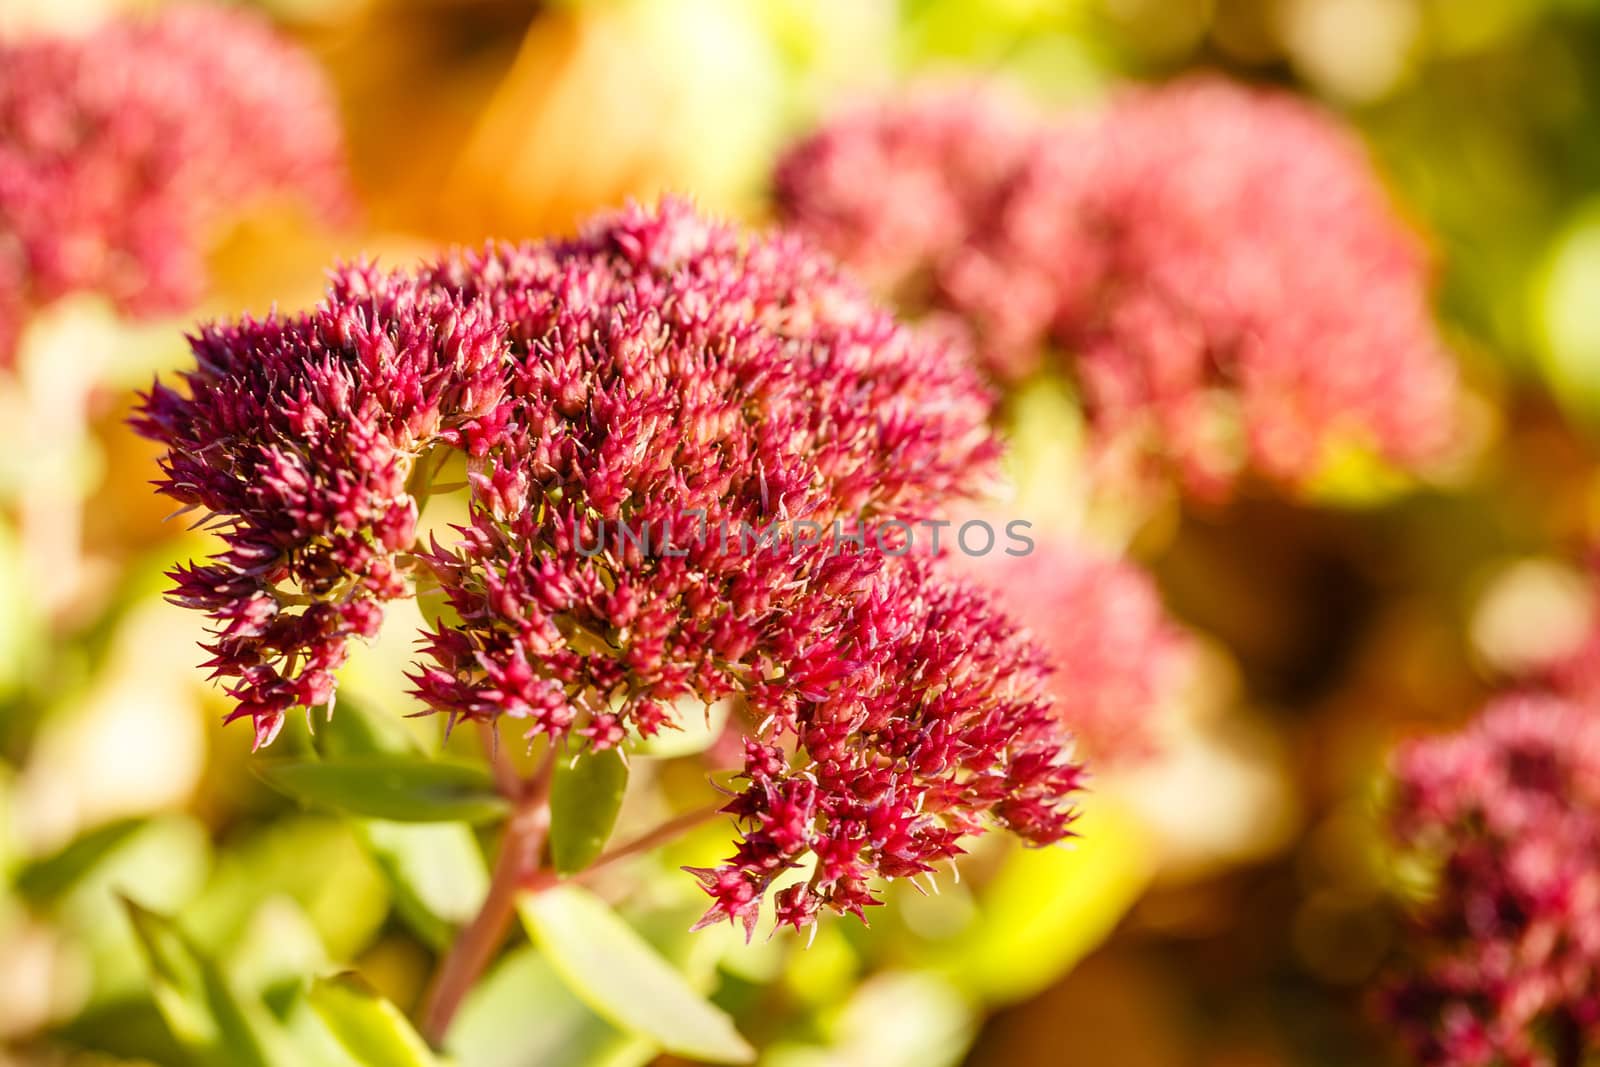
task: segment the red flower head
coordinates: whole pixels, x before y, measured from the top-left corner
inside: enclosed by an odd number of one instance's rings
[[[776,896],[777,921],[802,927],[823,907],[856,914],[877,902],[870,890],[870,876],[913,877],[962,852],[959,841],[991,820],[1040,845],[1067,837],[1073,817],[1068,799],[1084,779],[1082,768],[1065,757],[1062,726],[1049,701],[1044,652],[1024,639],[978,587],[954,579],[930,560],[897,558],[879,572],[858,604],[802,636],[783,680],[768,684],[754,703],[774,717],[759,739],[747,742],[744,790],[729,807],[746,829],[735,855],[720,868],[697,872],[716,901],[701,924],[729,918],[753,930],[761,898],[775,878],[810,861],[810,873]]]
[[[259,18],[236,9],[179,6],[153,16],[112,22],[83,38],[32,40],[0,45],[0,335],[15,335],[24,305],[39,306],[73,291],[100,290],[131,315],[171,311],[193,303],[204,284],[203,254],[206,231],[247,205],[269,197],[299,196],[330,215],[347,209],[342,136],[330,91],[316,65]],[[14,282],[13,299],[6,300],[6,281]]]
[[[920,131],[930,159],[949,136],[984,142],[965,128],[971,111],[954,107],[942,127],[937,112],[916,105],[868,119],[853,117],[797,148],[779,167],[780,204],[792,222],[848,258],[859,253],[838,222],[850,218],[944,216],[953,201],[976,206],[962,226],[940,226],[963,239],[910,244],[923,258],[896,268],[900,276],[922,275],[932,309],[958,314],[975,334],[985,364],[1001,380],[1024,376],[1055,352],[1065,358],[1100,444],[1130,447],[1201,495],[1224,495],[1244,467],[1294,488],[1316,474],[1339,444],[1364,445],[1402,467],[1420,464],[1444,448],[1452,427],[1455,375],[1430,318],[1430,276],[1423,249],[1397,216],[1360,143],[1323,113],[1295,98],[1203,78],[1127,93],[1096,113],[1019,137],[1012,114],[992,120],[995,140],[1027,147],[995,154],[1016,164],[1006,179],[950,172],[963,197],[923,195],[917,204],[883,202],[915,193],[872,179],[850,181],[831,143],[898,142],[907,128]],[[848,159],[871,159],[871,151],[855,147]]]
[[[867,871],[898,875],[948,851],[983,812],[1041,842],[1065,832],[1064,796],[1078,771],[1062,750],[1065,737],[1018,669],[1036,659],[974,593],[949,591],[921,568],[852,540],[866,524],[926,517],[985,480],[998,447],[986,429],[990,401],[969,369],[942,345],[904,330],[793,238],[748,238],[671,201],[655,212],[635,208],[596,222],[580,238],[456,255],[411,277],[342,271],[324,305],[307,316],[205,330],[185,394],[160,386],[148,397],[138,426],[170,447],[164,492],[223,517],[229,549],[211,564],[179,570],[177,598],[208,611],[220,626],[213,662],[266,744],[290,708],[328,702],[347,639],[372,633],[382,601],[406,593],[406,568],[424,568],[453,610],[429,632],[413,679],[420,699],[452,720],[522,719],[530,735],[579,736],[598,749],[677,726],[677,703],[739,698],[760,725],[751,781],[783,788],[731,807],[757,836],[777,834],[785,865],[827,839],[838,872],[816,883],[817,900],[844,911],[860,908]],[[437,447],[465,452],[471,517],[445,544],[415,545],[414,477]],[[771,878],[739,866],[726,874],[749,896],[723,912],[746,919]],[[894,816],[898,843],[848,827]],[[816,537],[788,536],[805,523]]]
[[[1385,987],[1380,1006],[1421,1063],[1443,1067],[1555,1067],[1577,1061],[1570,1052],[1600,1044],[1600,718],[1589,708],[1546,697],[1509,697],[1492,705],[1460,734],[1416,742],[1401,750],[1395,762],[1396,791],[1390,820],[1398,846],[1438,865],[1434,896],[1411,920],[1408,963]]]

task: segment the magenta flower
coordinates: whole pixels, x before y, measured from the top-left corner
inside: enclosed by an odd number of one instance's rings
[[[943,113],[919,103],[846,119],[795,149],[778,169],[779,206],[789,221],[852,261],[879,239],[839,236],[851,219],[946,217],[954,203],[971,206],[971,215],[936,228],[950,239],[905,243],[920,258],[895,265],[895,278],[922,278],[923,308],[958,315],[972,331],[986,366],[1000,380],[1018,379],[1056,356],[1076,384],[1098,441],[1176,475],[1191,492],[1224,495],[1245,469],[1293,488],[1315,475],[1341,444],[1364,446],[1406,469],[1432,458],[1449,442],[1456,378],[1430,316],[1430,274],[1424,250],[1396,214],[1360,143],[1326,115],[1293,97],[1202,78],[1124,94],[1099,111],[1019,135],[1016,115],[955,105]],[[1007,178],[947,169],[949,187],[933,193],[876,179],[878,155],[938,160],[950,140],[1011,145],[993,158],[1017,162]],[[910,131],[922,141],[921,153],[900,145]],[[869,253],[862,269],[878,277],[878,262]],[[980,121],[990,122],[987,136],[970,131]]]
[[[1042,539],[1027,555],[996,554],[979,559],[951,558],[977,584],[990,590],[1002,608],[1024,625],[1045,651],[1052,669],[1047,688],[1079,751],[1099,767],[1133,763],[1155,754],[1159,718],[1174,706],[1194,649],[1166,612],[1154,581],[1132,563],[1061,540]]]
[[[773,717],[759,738],[747,742],[743,777],[749,784],[729,807],[745,829],[735,855],[719,869],[697,871],[715,901],[701,925],[727,917],[753,930],[761,898],[775,879],[813,859],[809,873],[775,895],[778,922],[802,927],[822,908],[857,914],[874,903],[870,876],[913,877],[962,852],[961,837],[982,831],[987,817],[1032,843],[1051,843],[1067,837],[1073,817],[1069,799],[1083,781],[1083,769],[1064,756],[1062,726],[1048,699],[1046,659],[977,587],[952,578],[928,560],[896,559],[876,576],[863,599],[827,625],[802,633],[783,677],[752,702]]]
[[[207,612],[217,624],[209,665],[238,702],[230,718],[252,718],[258,747],[275,738],[287,709],[329,704],[350,636],[374,637],[381,622],[381,602],[409,593],[402,554],[414,549],[417,502],[407,487],[419,460],[433,445],[476,442],[504,416],[506,346],[502,330],[482,308],[471,308],[402,279],[361,267],[339,273],[325,305],[308,314],[204,328],[192,341],[197,367],[183,375],[185,390],[154,386],[134,422],[140,432],[167,445],[162,492],[213,517],[227,548],[210,562],[178,568],[172,600]]]
[[[1390,980],[1379,1001],[1383,1012],[1421,1063],[1443,1067],[1561,1067],[1579,1062],[1579,1051],[1600,1045],[1600,720],[1590,708],[1547,697],[1517,697],[1499,700],[1459,734],[1415,742],[1401,750],[1396,760],[1391,826],[1397,845],[1435,867],[1433,894],[1410,922],[1407,963]]]
[[[0,337],[17,335],[21,312],[75,291],[99,290],[130,315],[158,313],[191,305],[204,287],[204,237],[213,227],[249,205],[274,197],[299,197],[330,216],[347,209],[343,141],[330,89],[310,58],[275,33],[262,19],[233,8],[179,6],[148,17],[113,22],[82,38],[44,39],[0,44]]]
[[[899,876],[943,855],[986,814],[1038,842],[1066,833],[1066,797],[1079,772],[1066,756],[1066,735],[1032,687],[1039,656],[977,597],[858,540],[868,524],[916,521],[975,489],[988,477],[998,447],[986,428],[991,401],[960,358],[933,339],[906,331],[792,237],[746,237],[672,202],[602,218],[577,239],[458,254],[411,277],[346,269],[314,313],[204,330],[183,392],[158,385],[147,398],[137,426],[169,447],[163,492],[220,517],[228,549],[211,563],[179,569],[176,599],[207,611],[218,625],[211,664],[268,744],[291,708],[328,704],[348,640],[374,633],[384,600],[407,594],[411,575],[437,582],[453,610],[427,633],[413,678],[419,698],[452,721],[523,720],[530,736],[579,737],[597,749],[678,726],[679,706],[736,698],[755,724],[751,787],[772,784],[772,808],[748,792],[731,808],[761,840],[784,803],[814,805],[806,830],[757,873],[744,856],[725,876],[743,885],[735,902],[713,884],[720,913],[748,920],[772,876],[829,841],[832,859],[808,909],[860,910],[868,872]],[[471,520],[446,540],[416,545],[417,499],[440,447],[466,452]],[[770,535],[808,523],[816,538]]]

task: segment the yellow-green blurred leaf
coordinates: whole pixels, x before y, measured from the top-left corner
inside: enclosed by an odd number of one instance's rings
[[[1101,796],[1083,811],[1073,843],[1040,849],[1015,849],[980,895],[976,923],[959,937],[936,951],[930,963],[958,984],[991,1001],[1023,1000],[1050,985],[1107,937],[1147,886],[1155,868],[1153,846],[1139,820]]]
[[[517,904],[525,927],[571,990],[602,1017],[681,1056],[721,1063],[743,1063],[754,1059],[754,1051],[739,1033],[726,1013],[702,997],[646,940],[595,896],[577,887],[565,886],[523,896]]]
[[[221,1067],[299,1067],[300,1063],[287,1038],[260,1002],[236,993],[213,961],[199,953],[171,921],[130,901],[125,905],[150,967],[153,997],[170,1030],[199,1063]]]
[[[376,1067],[437,1067],[439,1061],[397,1008],[354,975],[344,974],[328,979],[319,979],[313,983],[308,998],[310,1004],[339,1041],[359,1062]]]

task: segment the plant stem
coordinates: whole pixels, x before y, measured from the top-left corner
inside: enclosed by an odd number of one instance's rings
[[[522,888],[528,892],[539,892],[559,884],[580,884],[608,866],[631,856],[649,851],[678,837],[689,830],[711,819],[722,810],[723,801],[673,818],[620,846],[604,853],[586,868],[569,876],[563,877],[550,870],[535,870],[525,877]]]
[[[438,968],[426,1002],[423,1020],[424,1035],[437,1047],[441,1046],[447,1030],[463,999],[499,949],[514,919],[516,898],[526,880],[537,870],[550,822],[549,801],[554,755],[554,748],[538,773],[526,786],[507,824],[486,897],[478,913],[459,935]]]

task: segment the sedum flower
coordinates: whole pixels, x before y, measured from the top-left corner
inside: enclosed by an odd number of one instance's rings
[[[161,492],[212,517],[226,547],[214,559],[174,570],[174,601],[207,612],[217,625],[208,665],[238,703],[230,718],[252,719],[258,748],[274,739],[289,708],[328,704],[351,636],[374,637],[381,622],[381,603],[409,593],[401,555],[414,547],[418,506],[408,486],[420,455],[437,444],[466,443],[495,423],[505,391],[503,336],[484,308],[469,308],[400,277],[361,267],[337,273],[326,303],[311,313],[205,327],[190,340],[197,366],[182,375],[183,390],[156,384],[134,420],[137,430],[167,446]]]
[[[1039,138],[1043,120],[1021,100],[989,85],[963,84],[922,87],[897,100],[867,103],[841,115],[782,156],[773,178],[774,195],[781,216],[836,255],[879,291],[894,294],[904,303],[920,304],[930,299],[941,268],[995,221],[1008,186]]]
[[[773,881],[810,861],[809,873],[775,894],[777,922],[807,926],[821,908],[857,914],[877,902],[868,886],[871,875],[908,878],[933,871],[935,862],[961,854],[960,838],[982,830],[986,816],[1032,843],[1047,844],[1068,836],[1073,815],[1067,799],[1082,784],[1083,770],[1063,755],[1061,723],[1050,703],[1044,652],[1023,638],[980,588],[941,571],[934,560],[896,558],[874,577],[864,598],[834,621],[803,635],[782,679],[754,701],[773,718],[769,728],[747,743],[743,779],[749,784],[728,807],[745,828],[735,855],[721,867],[697,872],[715,901],[701,925],[727,917],[753,930],[760,901]]]
[[[1490,704],[1477,721],[1457,734],[1413,742],[1395,758],[1395,794],[1389,821],[1398,846],[1432,862],[1438,869],[1432,896],[1410,920],[1407,964],[1387,983],[1379,1004],[1420,1063],[1444,1067],[1555,1067],[1578,1062],[1577,1052],[1600,1043],[1600,720],[1590,708],[1552,697],[1514,696]]]
[[[1062,539],[1043,539],[1024,555],[997,554],[965,562],[964,572],[976,583],[992,591],[998,603],[1027,628],[1046,653],[1052,670],[1047,688],[1078,749],[1098,767],[1135,763],[1155,753],[1161,715],[1174,706],[1193,648],[1167,613],[1152,577],[1129,562]]]
[[[921,193],[874,179],[873,152],[835,143],[897,145],[908,129],[919,131],[925,158],[938,158],[946,138],[1017,143],[1014,114],[993,118],[990,137],[970,133],[972,108],[951,107],[941,127],[938,110],[917,105],[850,118],[801,145],[779,166],[779,206],[789,221],[853,261],[874,239],[841,237],[845,220],[946,215],[952,202],[977,205],[962,225],[939,227],[961,239],[915,244],[918,262],[896,265],[899,277],[923,276],[926,308],[959,317],[973,332],[986,367],[1000,380],[1014,380],[1055,359],[1075,381],[1097,440],[1172,474],[1197,495],[1223,496],[1246,468],[1290,488],[1305,484],[1344,446],[1364,447],[1407,469],[1430,459],[1449,442],[1456,379],[1430,315],[1430,273],[1424,249],[1397,216],[1360,143],[1325,114],[1289,95],[1243,88],[1211,77],[1126,92],[1095,112],[1036,126],[1023,151],[995,153],[1016,163],[1005,179],[947,171],[961,195]],[[869,254],[862,269],[878,273]]]
[[[810,908],[860,911],[868,873],[907,874],[944,855],[986,813],[1034,841],[1062,836],[1075,775],[1064,732],[1030,685],[1038,655],[976,594],[948,589],[921,565],[865,545],[868,526],[912,522],[975,490],[989,477],[997,446],[986,427],[991,401],[965,363],[936,339],[904,330],[826,262],[791,237],[748,237],[674,202],[600,218],[578,238],[458,253],[408,276],[355,267],[339,272],[325,304],[307,315],[207,328],[194,341],[197,364],[180,390],[158,385],[146,400],[138,428],[169,446],[163,492],[219,517],[227,549],[212,562],[178,570],[176,599],[207,611],[218,624],[212,664],[267,744],[291,708],[328,704],[348,640],[375,632],[383,601],[409,593],[407,577],[438,584],[449,609],[426,633],[412,678],[418,698],[451,721],[521,720],[530,736],[574,737],[599,750],[678,726],[682,707],[735,698],[755,723],[751,789],[729,809],[762,841],[791,804],[813,805],[807,830],[756,872],[743,857],[711,886],[720,913],[749,921],[772,877],[809,851],[834,850]],[[416,542],[418,501],[441,448],[466,453],[470,517],[425,545]],[[724,877],[742,884],[734,901],[718,888]]]
[[[111,22],[81,38],[47,38],[0,43],[0,335],[16,336],[22,311],[77,291],[100,291],[131,315],[172,311],[194,303],[204,285],[204,238],[210,229],[250,204],[272,197],[301,197],[329,215],[346,209],[343,143],[331,91],[311,59],[274,32],[264,20],[236,9],[194,5]]]

